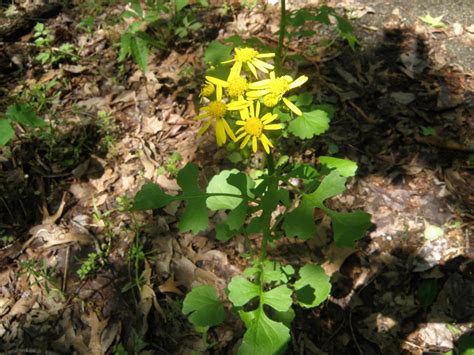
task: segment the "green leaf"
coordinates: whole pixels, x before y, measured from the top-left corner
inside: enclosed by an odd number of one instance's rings
[[[7,119],[1,119],[0,122],[0,146],[3,146],[7,144],[13,137],[15,133],[11,125],[11,122]]]
[[[12,121],[15,121],[26,127],[42,127],[47,126],[46,122],[38,117],[30,106],[25,104],[15,104],[10,106],[9,106],[6,113],[6,117]]]
[[[246,190],[251,189],[253,181],[244,174],[239,172],[236,168],[231,170],[224,170],[222,171],[211,179],[206,190],[207,193],[221,193],[239,195],[247,194]],[[227,196],[212,196],[207,199],[207,207],[212,210],[224,210],[236,208],[243,200],[242,198]],[[235,175],[240,175],[235,178],[230,178]],[[231,180],[234,184],[230,184]]]
[[[166,194],[157,184],[152,183],[148,183],[143,185],[139,192],[136,194],[133,205],[132,210],[138,211],[139,210],[147,210],[165,207],[167,205],[174,200],[174,197]]]
[[[460,337],[458,345],[458,350],[460,355],[474,355],[474,333],[467,333]]]
[[[196,327],[206,327],[215,326],[221,323],[225,317],[225,313],[223,305],[217,297],[214,287],[209,285],[204,285],[193,288],[186,296],[183,303],[183,312]]]
[[[241,307],[248,303],[252,299],[260,295],[260,287],[257,285],[249,281],[245,277],[237,276],[232,278],[232,279],[228,286],[229,293],[228,296],[229,300],[237,307]]]
[[[119,56],[117,60],[121,63],[131,52],[131,40],[132,34],[129,32],[124,32],[121,37],[120,48]]]
[[[290,338],[289,329],[284,324],[274,321],[267,317],[263,310],[254,311],[254,317],[250,322],[251,324],[244,336],[242,344],[239,349],[238,354],[243,355],[254,355],[284,353],[283,352]]]
[[[329,127],[329,115],[325,110],[317,109],[309,112],[304,112],[302,116],[297,117],[290,122],[288,128],[289,132],[298,137],[302,139],[308,139],[321,134],[325,132]]]
[[[428,15],[422,16],[419,17],[419,19],[423,21],[425,23],[434,28],[443,28],[447,26],[442,20],[444,16],[445,15],[443,15],[436,17],[432,17],[429,13]]]
[[[299,304],[303,307],[308,308],[312,308],[317,306],[327,299],[331,289],[331,285],[329,281],[329,278],[324,271],[319,265],[307,264],[300,269],[299,274],[300,278],[296,281],[294,285]]]
[[[345,177],[349,177],[354,176],[357,170],[357,164],[354,162],[349,160],[336,158],[327,156],[320,156],[319,159],[320,163],[327,166],[328,168],[337,170],[341,176]]]
[[[283,228],[287,237],[291,237],[296,236],[303,240],[307,240],[313,237],[316,233],[316,226],[314,220],[314,206],[306,200],[304,198],[300,203],[300,205],[286,215],[283,224]]]
[[[130,37],[130,51],[134,60],[145,74],[147,71],[147,66],[149,51],[148,42],[141,37],[137,34],[135,34]]]
[[[358,240],[364,236],[368,228],[372,225],[371,220],[371,215],[363,211],[345,212],[339,212],[333,211],[327,208],[323,208],[324,212],[330,216],[332,221],[335,242],[338,247],[354,247],[354,242]]]
[[[283,225],[287,237],[297,236],[305,240],[314,236],[316,229],[313,216],[313,209],[318,208],[322,210],[331,217],[333,226],[335,243],[339,246],[353,246],[354,242],[362,237],[371,224],[369,214],[359,211],[344,213],[333,211],[324,205],[324,200],[342,193],[345,189],[345,184],[347,177],[341,176],[338,170],[333,170],[330,174],[325,177],[314,192],[303,195],[302,199],[298,207],[286,215]],[[345,175],[349,172],[344,171]]]
[[[420,304],[425,310],[432,305],[435,300],[437,296],[439,291],[438,285],[436,279],[427,279],[423,280],[418,289],[418,297]]]
[[[177,178],[177,183],[183,189],[182,198],[186,200],[187,206],[185,211],[180,219],[179,226],[181,233],[190,230],[195,234],[207,228],[208,224],[208,212],[206,206],[207,195],[198,187],[198,169],[196,165],[189,163],[179,171]]]
[[[244,200],[234,209],[229,213],[227,218],[219,223],[216,227],[216,238],[222,241],[226,241],[228,240],[240,232],[240,229],[243,225],[245,221],[247,214],[248,210],[248,206],[247,201]]]
[[[233,47],[222,44],[217,41],[212,41],[208,46],[205,51],[204,56],[204,60],[206,64],[215,65],[215,66],[219,65],[223,61],[228,60],[232,58],[231,53]]]
[[[341,176],[337,170],[336,170],[325,176],[321,183],[318,187],[313,193],[305,195],[304,198],[308,199],[315,206],[319,208],[324,207],[323,202],[327,199],[338,195],[344,192],[347,179],[346,177]]]
[[[175,0],[176,8],[176,12],[180,12],[182,9],[188,5],[188,0]]]
[[[278,311],[282,312],[286,312],[291,307],[292,301],[291,294],[292,296],[292,290],[285,285],[282,285],[263,293],[262,302],[268,305]]]

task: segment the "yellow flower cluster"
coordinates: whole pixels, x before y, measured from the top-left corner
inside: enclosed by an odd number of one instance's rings
[[[294,80],[290,75],[276,77],[273,65],[262,60],[275,57],[275,53],[260,53],[252,48],[235,48],[233,60],[222,62],[222,64],[233,63],[226,81],[210,76],[206,76],[206,82],[201,89],[200,96],[208,99],[207,105],[201,108],[202,113],[197,116],[196,120],[207,120],[197,134],[201,135],[208,129],[212,122],[215,122],[216,141],[219,146],[226,143],[228,137],[236,142],[243,140],[240,144],[241,149],[250,144],[254,153],[258,148],[258,140],[267,154],[274,145],[266,135],[265,131],[282,129],[283,125],[279,123],[273,123],[279,116],[268,112],[260,116],[262,104],[270,110],[281,102],[290,110],[298,116],[302,114],[301,110],[284,96],[288,91],[304,84],[309,79],[303,75]],[[226,119],[230,113],[239,111],[240,119],[235,120],[234,124],[239,127],[235,133]],[[259,81],[259,72],[268,77]],[[224,91],[227,96],[224,100]]]

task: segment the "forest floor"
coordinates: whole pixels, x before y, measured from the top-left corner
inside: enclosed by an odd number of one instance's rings
[[[125,29],[122,5],[102,5],[100,1],[77,1],[77,5],[66,8],[43,22],[55,38],[54,47],[68,41],[79,49],[77,62],[40,65],[35,58],[40,50],[32,45],[34,29],[11,41],[0,43],[0,113],[14,102],[28,103],[55,127],[47,133],[34,135],[18,127],[16,139],[0,150],[0,350],[18,353],[132,353],[187,354],[193,351],[228,355],[237,349],[245,327],[229,309],[225,323],[209,331],[207,344],[180,312],[185,293],[198,284],[214,284],[221,294],[232,277],[241,273],[247,263],[242,237],[219,243],[212,228],[196,236],[177,232],[181,207],[176,204],[154,213],[129,213],[125,206],[145,182],[153,181],[170,193],[177,192],[176,171],[190,161],[201,167],[204,182],[222,169],[247,166],[249,171],[261,168],[262,155],[248,161],[231,162],[229,150],[217,147],[212,133],[198,138],[199,91],[205,72],[203,54],[208,42],[237,34],[244,38],[257,37],[270,46],[277,46],[278,9],[270,5],[213,7],[198,14],[204,27],[175,43],[165,53],[151,52],[146,76],[132,60],[117,62],[121,34]],[[350,18],[360,45],[354,52],[342,39],[324,47],[338,32],[315,22],[316,35],[287,44],[287,53],[304,56],[296,66],[289,59],[285,70],[309,76],[308,88],[317,103],[330,103],[336,110],[329,130],[321,136],[301,143],[291,140],[279,149],[293,160],[316,163],[321,154],[355,160],[359,168],[347,191],[331,203],[340,210],[363,209],[372,215],[373,228],[353,249],[338,248],[332,241],[330,221],[318,215],[318,236],[307,242],[285,238],[269,251],[273,258],[297,266],[309,261],[321,264],[332,280],[331,298],[315,310],[297,309],[287,354],[358,354],[443,353],[455,349],[461,336],[473,331],[474,309],[474,60],[474,10],[468,1],[450,1],[449,5],[436,1],[353,1],[326,2]],[[107,249],[106,258],[88,259],[93,273],[84,279],[78,275],[89,255]],[[418,18],[429,13],[434,17],[445,14],[445,27],[435,29]],[[290,8],[318,5],[315,0],[288,1]],[[138,266],[131,262],[130,251],[143,256]]]

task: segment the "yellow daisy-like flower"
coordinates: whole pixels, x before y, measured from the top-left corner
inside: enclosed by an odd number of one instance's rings
[[[264,133],[265,130],[279,130],[283,128],[283,124],[271,124],[274,120],[278,118],[278,114],[267,113],[260,118],[260,102],[256,101],[255,110],[253,104],[246,108],[240,111],[241,120],[236,121],[236,125],[243,126],[236,131],[237,137],[236,141],[243,139],[242,143],[240,145],[241,150],[251,141],[252,149],[254,153],[257,151],[259,139],[266,153],[270,153],[270,148],[273,148],[273,144]]]
[[[235,99],[243,100],[246,91],[248,87],[248,83],[246,78],[242,76],[231,73],[226,81],[210,76],[206,76],[206,80],[208,81],[217,87],[226,88],[227,93],[230,98]]]
[[[308,80],[307,76],[303,75],[294,80],[292,77],[287,75],[279,77],[275,77],[273,70],[270,74],[270,78],[252,83],[249,84],[249,90],[247,93],[247,98],[253,100],[263,97],[263,104],[270,108],[275,106],[282,100],[288,108],[298,116],[302,115],[301,110],[289,100],[282,96],[290,90],[303,85]]]
[[[235,101],[227,104],[222,101],[222,87],[219,91],[219,86],[216,86],[216,100],[210,102],[208,105],[201,108],[204,113],[196,116],[196,120],[208,119],[198,132],[200,137],[209,127],[214,120],[215,122],[216,143],[220,146],[226,143],[228,135],[234,142],[236,138],[231,128],[225,119],[226,111],[237,111],[246,109],[250,104],[248,101],[244,100]]]
[[[234,59],[222,62],[223,64],[228,63],[235,62],[231,69],[231,75],[240,75],[242,68],[243,64],[245,64],[255,77],[258,78],[257,73],[257,69],[263,72],[263,73],[267,73],[274,68],[274,66],[259,59],[266,58],[273,58],[275,55],[275,53],[260,53],[252,48],[246,47],[244,48],[235,48]]]

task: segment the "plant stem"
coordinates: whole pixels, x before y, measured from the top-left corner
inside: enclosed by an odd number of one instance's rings
[[[263,237],[262,242],[259,259],[260,263],[264,261],[266,257],[266,250],[268,242],[271,237],[271,231],[270,227],[272,211],[263,211],[263,217],[262,215],[263,225]],[[278,180],[273,178],[274,172],[275,174],[275,169],[273,155],[270,153],[266,155],[267,161],[267,168],[269,179],[269,184],[267,188],[268,192],[272,190],[277,189]]]
[[[280,24],[278,44],[275,57],[275,68],[276,74],[277,76],[281,75],[282,63],[282,51],[285,34],[286,26],[286,1],[284,0],[280,0]]]

